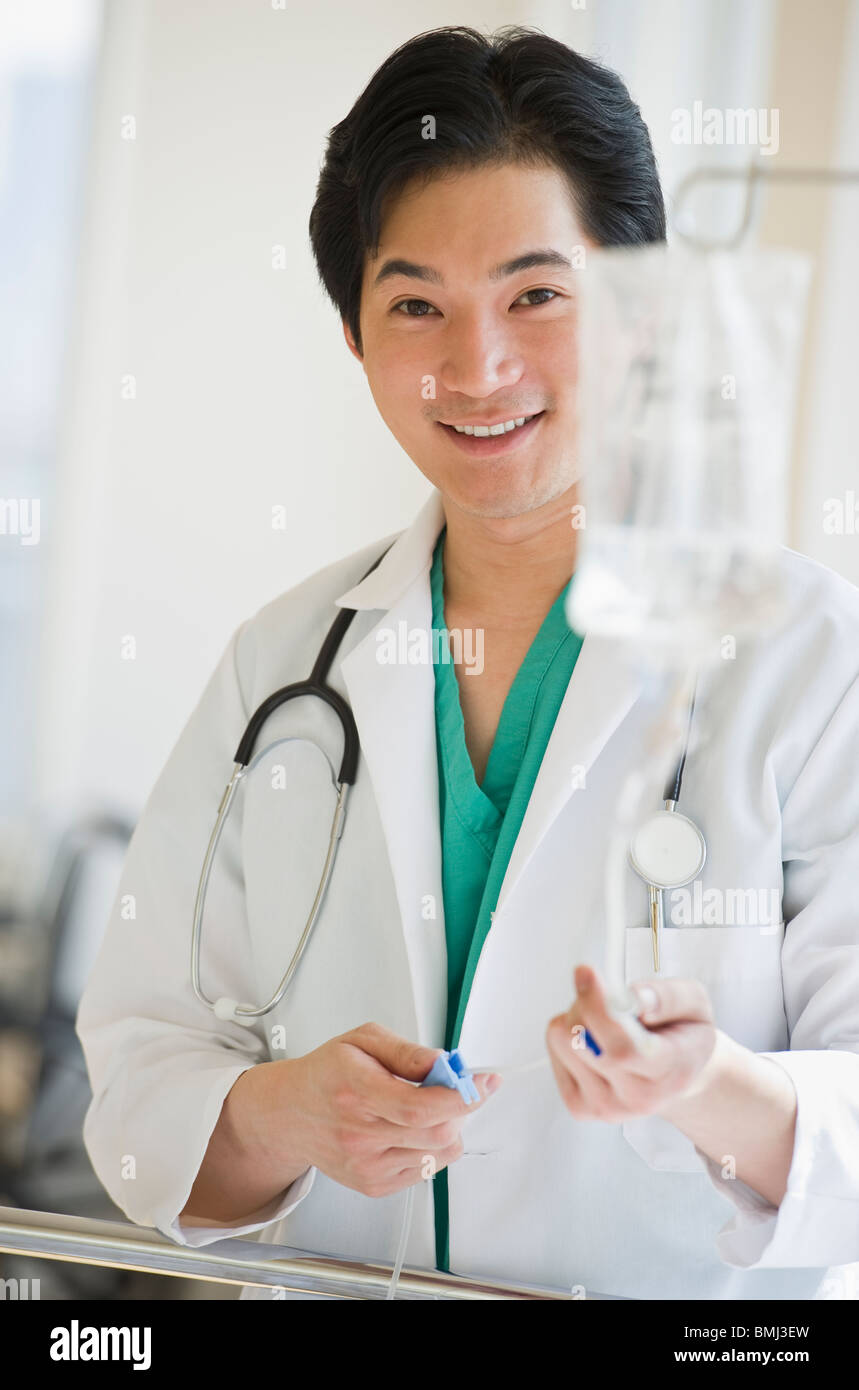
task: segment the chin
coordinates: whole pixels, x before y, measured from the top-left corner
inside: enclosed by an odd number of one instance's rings
[[[571,488],[577,480],[577,476],[565,472],[526,480],[514,475],[500,478],[494,483],[490,477],[483,478],[470,487],[464,487],[462,477],[440,479],[436,484],[464,514],[491,519],[503,519],[523,515],[555,501]]]

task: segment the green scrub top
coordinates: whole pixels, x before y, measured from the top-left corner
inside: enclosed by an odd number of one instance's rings
[[[443,900],[448,966],[448,1001],[445,1048],[450,1051],[457,1045],[473,978],[508,864],[554,724],[584,639],[567,625],[563,605],[574,575],[550,608],[507,693],[482,784],[478,786],[466,744],[457,678],[447,642],[436,638],[433,643],[436,733],[438,757]],[[437,1267],[449,1272],[447,1168],[433,1177]],[[436,542],[431,569],[432,625],[435,632],[445,631],[443,557],[446,526]]]

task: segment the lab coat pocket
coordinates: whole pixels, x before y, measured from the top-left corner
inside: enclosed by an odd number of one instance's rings
[[[667,924],[662,934],[660,972],[653,971],[650,927],[628,927],[626,934],[626,979],[628,983],[650,978],[698,979],[705,987],[712,1004],[716,1026],[752,1051],[779,1051],[788,1047],[788,1035],[784,1009],[781,964],[784,922],[762,927],[723,925],[679,927]],[[702,1165],[692,1143],[672,1125],[656,1116],[645,1116],[622,1123],[623,1136],[652,1168],[673,1171],[701,1171]]]
[[[738,925],[666,926],[662,933],[659,974],[653,971],[650,927],[629,927],[626,933],[626,981],[630,983],[647,977],[697,979],[704,985],[711,1000],[716,1026],[753,1051],[781,1050],[787,1043],[781,964],[784,922],[762,927]]]

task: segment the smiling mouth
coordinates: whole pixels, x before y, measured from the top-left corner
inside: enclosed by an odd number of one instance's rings
[[[534,414],[519,416],[491,423],[471,422],[458,425],[437,421],[438,426],[444,430],[450,441],[461,453],[474,458],[492,458],[516,451],[526,443],[539,428],[546,412],[541,411]]]
[[[500,421],[490,425],[478,424],[446,424],[446,428],[452,429],[458,433],[478,437],[497,437],[523,427],[543,411],[520,417],[512,417],[505,421]]]

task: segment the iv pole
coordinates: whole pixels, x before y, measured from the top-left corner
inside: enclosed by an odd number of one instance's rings
[[[683,240],[703,250],[732,250],[739,246],[750,227],[760,185],[764,183],[808,183],[822,185],[859,185],[859,170],[841,170],[821,168],[784,166],[769,168],[751,161],[745,168],[711,167],[699,166],[684,177],[677,188],[674,201],[675,216],[674,229]],[[745,183],[745,197],[739,226],[733,236],[723,240],[705,238],[691,231],[685,231],[678,216],[679,207],[694,187],[709,181],[722,183],[739,182]]]

